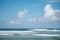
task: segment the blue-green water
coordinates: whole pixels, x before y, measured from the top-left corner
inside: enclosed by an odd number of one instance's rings
[[[6,37],[8,38],[0,38],[0,40],[60,40],[60,39],[56,38],[58,39],[54,38],[19,38],[21,37],[15,38],[10,38]]]
[[[60,29],[0,29],[0,40],[60,40]]]

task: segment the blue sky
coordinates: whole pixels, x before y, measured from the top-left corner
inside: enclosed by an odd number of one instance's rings
[[[0,0],[0,28],[60,28],[60,0]]]

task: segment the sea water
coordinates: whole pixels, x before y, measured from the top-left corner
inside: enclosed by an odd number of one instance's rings
[[[32,28],[23,28],[25,29],[21,28],[23,29],[0,29],[0,40],[60,40],[60,29],[48,29],[46,28],[47,29],[42,29],[34,28],[36,29]]]

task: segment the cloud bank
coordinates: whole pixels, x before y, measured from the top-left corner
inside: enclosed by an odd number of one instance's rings
[[[52,8],[51,4],[49,4],[45,6],[44,13],[45,11],[44,18],[46,19],[54,21],[55,20],[60,20],[60,15],[59,17],[60,13],[60,10],[56,10]]]
[[[53,9],[53,8],[51,4],[47,4],[44,8],[43,12],[44,10],[44,13],[42,17],[37,17],[35,16],[30,18],[26,21],[22,18],[26,18],[25,17],[29,12],[29,10],[27,9],[25,9],[19,12],[18,15],[18,19],[17,17],[18,21],[17,20],[13,20],[9,21],[9,24],[13,24],[20,25],[21,24],[22,25],[27,25],[25,26],[34,24],[39,25],[41,24],[41,25],[45,23],[54,22],[60,20],[60,10],[57,10]],[[25,24],[25,23],[26,23],[27,24]]]
[[[50,22],[60,20],[60,10],[57,10],[53,9],[51,4],[47,4],[44,9],[44,15],[43,16],[38,18],[39,17],[32,17],[30,20],[30,22],[36,22],[38,23],[41,22],[39,23],[44,22],[48,22],[46,21]]]

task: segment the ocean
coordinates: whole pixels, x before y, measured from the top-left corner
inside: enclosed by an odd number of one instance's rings
[[[0,28],[0,40],[60,40],[60,29],[54,28],[55,29],[51,28],[14,28],[16,29],[12,28]]]

